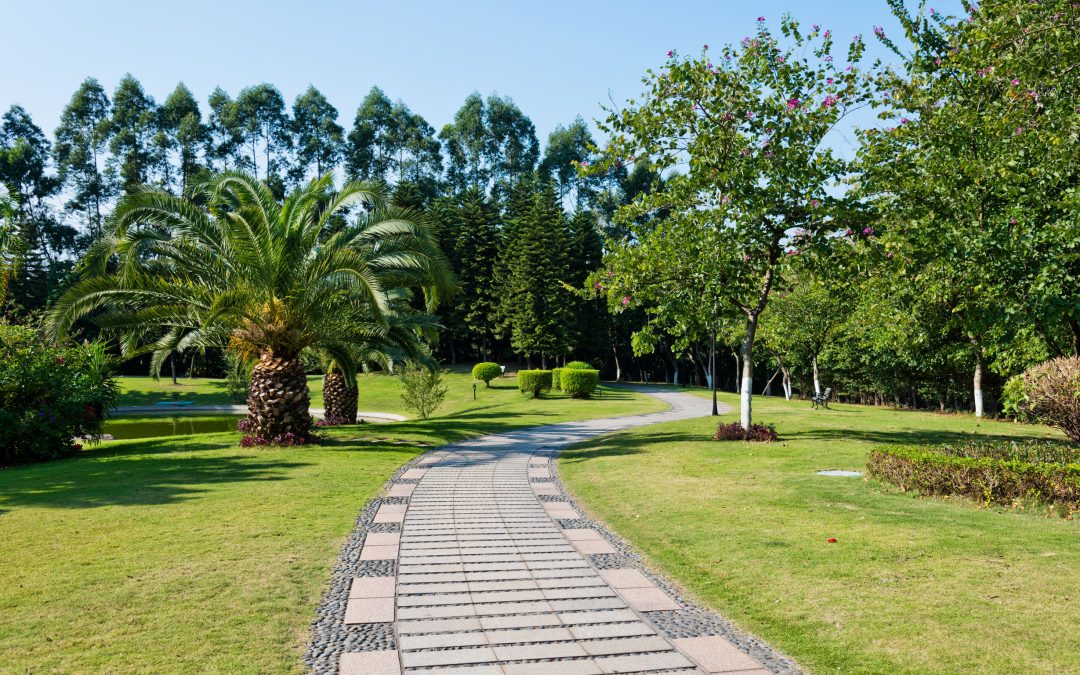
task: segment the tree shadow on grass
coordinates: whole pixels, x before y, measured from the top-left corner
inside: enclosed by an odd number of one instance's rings
[[[928,429],[872,430],[843,428],[813,429],[791,432],[785,432],[781,425],[778,429],[782,441],[859,441],[877,445],[938,445],[948,443],[979,442],[1028,442],[1038,440],[1048,440],[1055,442],[1061,439],[1004,433],[970,432]]]
[[[128,390],[121,394],[118,398],[117,405],[121,407],[130,406],[145,406],[154,405],[161,401],[176,402],[190,402],[194,405],[225,405],[237,403],[243,403],[244,399],[235,400],[230,398],[226,381],[208,380],[202,380],[191,384],[181,384],[174,387],[167,385],[168,389],[149,391]],[[204,388],[209,387],[213,391],[195,391],[196,386]],[[166,406],[161,407],[172,410]]]
[[[184,452],[211,450],[233,446],[235,442],[188,443],[179,447],[165,439],[112,448],[107,446],[69,459],[12,468],[0,473],[0,505],[7,507],[31,506],[51,508],[76,509],[117,506],[160,505],[181,502],[198,497],[212,485],[239,482],[288,480],[292,471],[310,464],[302,461],[265,460],[249,456],[189,455]],[[302,460],[299,447],[296,460]]]
[[[683,432],[668,432],[660,431],[644,434],[639,431],[632,436],[624,436],[619,434],[604,436],[564,450],[559,456],[560,462],[573,464],[586,462],[600,458],[641,454],[647,451],[648,446],[663,444],[707,440],[699,435]]]

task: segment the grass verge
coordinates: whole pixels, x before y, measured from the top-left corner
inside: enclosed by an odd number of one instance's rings
[[[578,446],[563,455],[558,466],[566,484],[594,514],[645,552],[650,561],[707,604],[788,654],[813,672],[937,673],[1078,672],[1080,608],[1080,523],[999,508],[983,509],[964,499],[914,498],[878,481],[817,476],[822,469],[864,470],[869,450],[876,445],[1060,437],[1046,428],[978,420],[968,415],[943,415],[846,405],[815,412],[804,402],[755,399],[755,420],[775,424],[782,440],[774,443],[719,442],[708,440],[717,425],[713,417],[639,428]],[[721,398],[738,409],[734,394]]]

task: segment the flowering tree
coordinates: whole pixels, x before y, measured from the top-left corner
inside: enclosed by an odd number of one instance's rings
[[[885,245],[898,252],[895,261],[903,275],[951,313],[950,329],[966,336],[974,362],[973,389],[976,415],[983,414],[982,383],[985,361],[995,359],[1000,370],[1032,356],[1025,336],[1039,335],[1048,353],[1080,352],[1080,240],[1077,236],[1078,103],[1080,86],[1075,70],[1080,60],[1080,12],[1061,3],[1035,3],[1024,0],[993,0],[980,5],[966,4],[968,17],[945,17],[931,9],[919,14],[909,14],[900,0],[888,1],[906,34],[902,46],[879,30],[878,38],[902,58],[900,67],[881,72],[875,101],[886,127],[864,131],[861,153],[864,192],[876,205],[886,224]]]
[[[641,196],[616,214],[631,234],[621,242],[613,242],[608,260],[612,274],[608,289],[613,297],[644,305],[670,325],[679,323],[678,312],[708,313],[711,325],[736,318],[742,323],[741,425],[750,428],[754,340],[774,282],[792,257],[822,243],[828,233],[848,226],[849,203],[827,189],[846,175],[848,165],[827,146],[827,138],[845,114],[866,103],[862,76],[856,68],[865,48],[859,35],[850,40],[844,64],[835,60],[833,35],[815,24],[807,34],[787,16],[780,25],[783,46],[760,17],[755,34],[711,57],[707,46],[695,57],[685,58],[671,51],[661,72],[649,71],[644,80],[647,88],[641,100],[630,100],[624,109],[611,111],[602,127],[612,138],[600,161],[586,170],[607,171],[642,157],[669,174],[661,189]]]

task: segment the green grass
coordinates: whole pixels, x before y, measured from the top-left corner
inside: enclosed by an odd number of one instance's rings
[[[588,508],[646,553],[650,562],[676,579],[697,598],[784,651],[813,672],[932,673],[1080,673],[1080,524],[1035,513],[981,508],[968,501],[917,498],[872,480],[816,476],[823,469],[863,470],[869,448],[878,443],[925,443],[976,437],[986,439],[1059,437],[1045,428],[979,420],[969,415],[943,415],[844,405],[814,413],[807,403],[759,398],[755,400],[755,421],[775,423],[782,441],[762,444],[709,441],[717,421],[709,418],[643,427],[585,444],[562,455],[560,474]],[[734,395],[722,399],[737,409]]]
[[[399,465],[425,449],[417,443],[436,445],[478,434],[553,422],[660,410],[664,405],[632,392],[606,390],[602,399],[581,402],[562,397],[533,401],[523,399],[507,378],[492,389],[480,387],[474,403],[469,376],[457,371],[445,377],[451,391],[439,416],[425,421],[334,428],[326,445],[288,449],[238,447],[235,432],[104,443],[70,460],[0,470],[0,672],[187,672],[276,673],[301,672],[308,627],[344,539],[361,509]],[[396,379],[373,375],[361,378],[361,408],[400,411]]]

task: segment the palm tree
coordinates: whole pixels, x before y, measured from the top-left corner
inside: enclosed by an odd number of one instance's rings
[[[15,201],[6,185],[0,182],[0,309],[6,304],[8,287],[12,277],[17,274],[22,256],[23,246],[14,222],[14,217],[16,210]]]
[[[413,212],[388,208],[380,187],[351,182],[335,193],[330,174],[315,179],[278,203],[267,186],[248,174],[227,173],[204,180],[194,188],[192,201],[150,188],[125,197],[115,210],[113,231],[83,260],[84,277],[60,298],[48,317],[54,333],[66,333],[79,318],[90,316],[101,328],[119,333],[124,355],[153,352],[152,369],[156,375],[169,351],[222,345],[253,364],[247,401],[253,434],[269,439],[289,434],[304,437],[310,431],[309,400],[301,353],[312,348],[333,358],[338,368],[351,379],[358,368],[356,345],[370,338],[370,325],[386,325],[390,305],[389,288],[422,288],[431,307],[454,288],[449,264],[437,246],[432,228]],[[345,221],[351,206],[365,205],[352,225]],[[113,255],[118,262],[114,273],[105,272]]]
[[[390,310],[384,313],[385,323],[381,325],[372,323],[369,330],[370,338],[352,345],[354,361],[362,365],[375,364],[387,372],[392,372],[395,364],[409,358],[434,365],[425,348],[420,336],[424,333],[429,333],[440,327],[434,316],[414,310],[408,303],[410,298],[407,292],[397,291]],[[332,355],[324,354],[322,359],[325,367],[323,397],[326,419],[351,424],[356,423],[358,407],[358,385],[355,377],[349,377]]]

